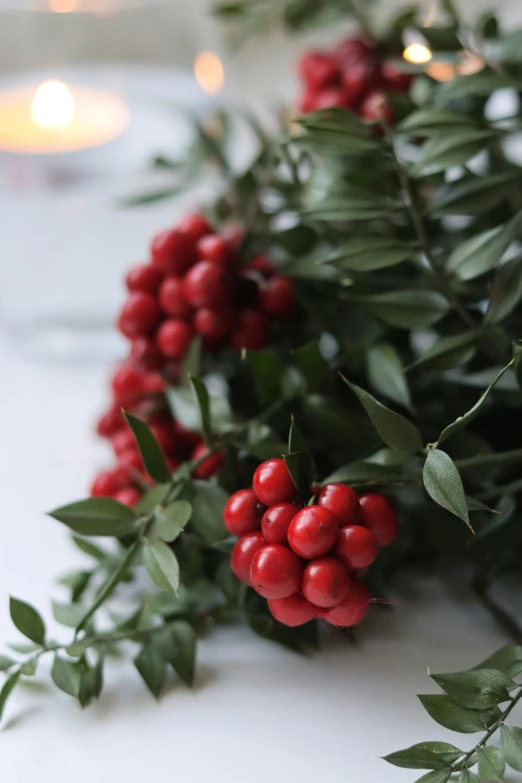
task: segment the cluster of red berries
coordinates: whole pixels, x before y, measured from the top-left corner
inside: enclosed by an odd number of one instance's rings
[[[296,489],[283,459],[270,459],[259,466],[254,473],[252,489],[239,490],[230,497],[224,509],[223,520],[228,531],[238,537],[231,554],[231,567],[236,577],[266,598],[272,615],[280,622],[289,626],[298,626],[316,618],[323,618],[332,625],[344,627],[358,624],[365,616],[370,600],[368,590],[360,578],[376,558],[380,547],[390,544],[398,534],[398,520],[396,512],[389,498],[377,493],[359,495],[345,484],[328,484],[317,491],[314,505],[303,506],[296,498]]]
[[[334,107],[343,107],[357,113],[364,119],[370,121],[377,121],[384,118],[388,122],[393,122],[393,112],[386,97],[389,92],[404,92],[408,90],[413,76],[399,70],[392,62],[379,60],[375,46],[361,39],[349,39],[343,41],[331,52],[311,51],[302,56],[298,65],[299,74],[304,84],[304,92],[301,99],[300,108],[304,113]]]
[[[256,257],[249,264],[239,265],[238,251],[243,233],[235,228],[216,233],[201,214],[192,214],[181,220],[175,228],[162,231],[153,238],[150,250],[150,263],[136,266],[128,273],[126,282],[129,293],[118,320],[118,329],[132,342],[131,355],[134,361],[153,369],[163,368],[166,364],[179,362],[184,356],[192,339],[198,334],[202,337],[206,348],[211,350],[227,344],[237,349],[262,349],[268,341],[270,319],[287,316],[292,312],[294,301],[292,281],[278,274],[269,260],[263,256]]]

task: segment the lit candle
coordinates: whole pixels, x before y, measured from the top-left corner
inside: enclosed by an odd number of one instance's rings
[[[56,154],[84,150],[100,146],[120,136],[127,127],[129,120],[129,110],[127,104],[114,94],[81,86],[67,86],[62,82],[51,80],[44,82],[35,88],[23,86],[3,91],[0,95],[0,151],[31,154]]]

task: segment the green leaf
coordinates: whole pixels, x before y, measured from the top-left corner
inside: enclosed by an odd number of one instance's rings
[[[194,679],[196,655],[196,635],[191,625],[185,621],[182,620],[174,622],[170,631],[174,646],[173,652],[168,661],[173,667],[178,675],[187,685],[192,686]]]
[[[206,385],[198,378],[194,376],[190,376],[190,380],[199,408],[201,423],[201,427],[207,444],[211,443],[212,432],[210,402],[210,397]]]
[[[342,379],[356,395],[366,411],[372,423],[380,437],[390,448],[407,453],[421,451],[423,447],[422,437],[414,424],[399,414],[385,407],[367,392],[355,385],[350,383],[345,377],[341,375]]]
[[[0,654],[0,672],[4,672],[9,670],[9,669],[17,662],[7,656]]]
[[[469,424],[482,410],[491,391],[502,377],[507,370],[512,366],[513,362],[511,362],[503,368],[502,368],[479,399],[475,405],[464,414],[449,425],[442,431],[438,439],[438,444],[442,443],[461,429]]]
[[[153,433],[145,422],[126,412],[125,417],[132,430],[142,458],[143,463],[147,472],[153,480],[159,483],[169,482],[171,473],[164,454],[156,438]]]
[[[429,107],[420,109],[408,115],[399,125],[397,129],[398,132],[416,136],[420,135],[425,136],[445,134],[455,129],[468,128],[473,127],[472,119],[467,115],[448,110],[435,107]]]
[[[36,644],[42,646],[45,641],[45,625],[40,615],[35,608],[29,604],[12,597],[10,599],[10,615],[13,622],[17,629],[26,637]]]
[[[465,754],[453,745],[443,742],[423,742],[415,745],[407,749],[395,752],[384,757],[384,760],[395,766],[408,769],[449,769],[447,768]]]
[[[478,769],[479,777],[489,781],[494,781],[494,783],[502,783],[504,777],[505,765],[505,761],[503,755],[496,747],[490,746],[477,749]]]
[[[175,501],[165,508],[160,508],[156,511],[155,518],[155,529],[159,537],[166,542],[173,542],[183,531],[191,516],[192,512],[192,505],[185,500],[181,499]]]
[[[309,343],[299,348],[294,353],[297,365],[305,378],[309,389],[315,391],[319,389],[329,369],[328,365],[321,354],[319,340],[314,340]]]
[[[491,288],[489,296],[489,303],[485,318],[485,323],[491,324],[498,323],[509,315],[519,302],[522,297],[522,257],[518,256],[502,264],[496,271]]]
[[[303,216],[320,221],[342,222],[347,221],[363,221],[389,217],[392,210],[396,209],[396,205],[392,205],[376,196],[375,193],[345,186],[334,191],[313,193],[313,198],[309,198],[309,202],[302,212]]]
[[[167,495],[170,491],[170,484],[164,483],[166,484],[157,484],[149,490],[145,494],[134,508],[141,515],[147,516],[157,507],[164,502]]]
[[[451,775],[451,771],[436,770],[428,773],[417,780],[416,783],[447,783]]]
[[[464,768],[461,772],[458,779],[458,783],[479,783],[478,779],[473,772],[471,772],[468,768]]]
[[[366,306],[370,312],[392,326],[399,328],[412,329],[433,324],[444,316],[448,311],[449,307],[446,299],[441,295],[433,291],[417,290],[405,290],[401,291],[393,291],[365,296],[360,296],[356,299]]]
[[[521,222],[522,212],[518,212],[510,221],[502,225],[476,235],[462,243],[451,253],[446,262],[446,270],[460,280],[465,281],[473,279],[493,269],[499,262],[515,238]]]
[[[368,379],[374,390],[406,408],[411,409],[411,399],[402,364],[399,355],[394,346],[388,343],[384,343],[371,347],[367,355],[367,365]]]
[[[28,660],[21,665],[20,671],[22,675],[31,677],[35,675],[37,670],[38,662],[38,658],[34,658]]]
[[[494,138],[498,134],[493,130],[476,130],[468,128],[461,128],[436,137],[429,140],[423,145],[420,157],[415,167],[416,173],[425,176],[441,172],[452,166],[464,165],[466,162],[484,149],[486,140]]]
[[[121,537],[135,532],[137,516],[134,510],[110,498],[100,497],[94,497],[61,507],[51,512],[50,516],[63,523],[79,535]]]
[[[91,703],[93,699],[99,699],[103,685],[103,657],[100,656],[95,666],[90,668],[84,668],[81,673],[80,682],[80,686],[78,698],[82,708],[87,706]]]
[[[146,568],[151,580],[163,590],[177,594],[180,582],[179,564],[173,551],[162,541],[152,541],[145,544],[143,550],[143,557]]]
[[[102,549],[95,545],[91,542],[87,540],[73,535],[71,538],[76,547],[81,551],[86,554],[92,557],[100,562],[107,558],[107,554]]]
[[[399,478],[401,474],[396,468],[385,465],[376,464],[365,461],[354,461],[336,470],[321,482],[322,486],[331,483],[364,484],[368,483],[375,484],[381,482],[386,485],[390,480]]]
[[[369,131],[369,127],[353,114],[341,108],[331,108],[325,110],[309,113],[298,119],[305,134],[293,139],[293,144],[302,147],[310,148],[320,152],[327,152],[335,156],[357,155],[361,153],[373,151],[379,148],[379,141]]]
[[[457,704],[446,695],[420,695],[419,698],[424,707],[432,719],[446,728],[461,733],[474,733],[482,731],[487,727],[487,714],[477,710],[471,710],[463,707]]]
[[[16,671],[8,677],[4,683],[2,688],[0,691],[0,720],[1,720],[6,703],[10,695],[14,689],[19,680],[21,675],[21,671]]]
[[[283,456],[284,460],[297,491],[301,498],[308,500],[311,494],[311,487],[313,479],[313,472],[311,468],[312,463],[311,456],[308,452],[294,452]]]
[[[413,255],[412,248],[392,238],[367,236],[369,237],[355,237],[342,244],[333,255],[327,256],[322,263],[327,263],[352,272],[368,272],[397,265]]]
[[[53,615],[57,622],[67,627],[76,628],[86,612],[86,607],[79,603],[65,604],[53,601],[52,604]]]
[[[437,216],[450,214],[459,215],[471,215],[475,216],[491,209],[503,200],[515,187],[522,175],[519,169],[496,175],[478,176],[469,176],[440,188],[433,203],[433,208]]]
[[[509,699],[509,693],[516,685],[511,679],[501,672],[494,669],[482,669],[439,675],[431,675],[433,680],[457,703],[471,709],[485,710],[495,706],[500,703]]]
[[[284,366],[279,356],[271,351],[260,351],[246,350],[243,355],[252,368],[256,384],[259,400],[262,405],[267,405],[279,398],[281,394],[281,377],[284,370]]]
[[[196,480],[191,482],[190,486],[187,490],[187,498],[192,505],[192,525],[207,542],[211,544],[226,538],[228,534],[222,520],[223,509],[228,499],[228,494],[219,486],[208,482]]]
[[[446,370],[461,366],[471,359],[474,354],[476,349],[474,344],[477,339],[476,333],[470,331],[462,334],[445,337],[439,339],[414,362],[410,365],[408,369],[420,366],[431,369]]]
[[[423,471],[423,482],[428,493],[434,501],[464,521],[470,528],[469,517],[462,481],[459,473],[452,459],[442,450],[431,448],[428,452]]]
[[[297,452],[301,452],[310,456],[312,467],[313,469],[313,459],[308,444],[301,431],[298,427],[293,416],[291,418],[291,424],[289,433],[288,448],[289,453]]]
[[[153,644],[147,644],[142,647],[139,653],[134,659],[134,664],[147,687],[154,697],[158,699],[164,684],[166,676],[166,666],[165,662]]]
[[[501,726],[501,746],[503,754],[508,765],[518,771],[522,772],[522,729],[518,727],[502,725]]]
[[[509,677],[514,677],[522,672],[522,645],[510,644],[503,647],[475,667],[477,669],[496,669],[502,672]]]
[[[437,102],[440,103],[458,98],[484,96],[488,96],[495,91],[501,89],[508,87],[520,89],[520,85],[513,79],[497,71],[494,71],[488,68],[485,68],[476,73],[467,75],[458,75],[449,82],[442,84],[438,91]]]
[[[80,664],[69,661],[55,654],[51,675],[54,682],[59,689],[75,698],[79,695],[82,670]]]

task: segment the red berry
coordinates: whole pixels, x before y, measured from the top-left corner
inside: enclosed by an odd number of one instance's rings
[[[159,369],[163,363],[163,356],[154,338],[142,336],[134,339],[131,346],[130,355],[132,362],[139,366],[150,370]]]
[[[159,301],[162,308],[168,315],[184,320],[188,319],[192,313],[192,308],[188,303],[185,298],[183,287],[183,279],[170,276],[163,281],[159,291]]]
[[[157,333],[157,339],[158,345],[162,353],[169,358],[178,359],[183,358],[194,335],[193,327],[188,323],[184,321],[175,319],[169,319],[162,324]]]
[[[113,498],[124,505],[131,507],[135,506],[141,499],[141,493],[136,489],[131,487],[127,487],[117,492]]]
[[[253,588],[261,595],[268,599],[277,599],[289,596],[296,592],[300,587],[303,568],[300,560],[289,548],[279,545],[267,545],[257,551],[254,556],[251,566],[251,580]]]
[[[154,423],[150,425],[150,429],[158,442],[164,454],[170,456],[174,454],[177,446],[177,438],[175,432],[168,421],[166,421],[159,423]]]
[[[361,117],[367,121],[378,122],[384,120],[388,123],[392,123],[394,119],[392,110],[384,94],[380,91],[373,91],[364,100],[361,106],[360,113]]]
[[[357,522],[358,518],[359,504],[359,499],[355,491],[351,488],[343,484],[336,483],[326,485],[320,489],[317,499],[317,504],[322,507],[330,511],[338,520],[343,525],[353,524]]]
[[[290,503],[283,502],[270,506],[263,515],[261,522],[261,529],[264,537],[267,544],[287,544],[287,534],[288,528],[294,517],[298,511],[298,507]]]
[[[262,255],[257,255],[250,262],[242,267],[243,271],[260,273],[263,277],[268,278],[272,277],[276,272],[275,268],[271,261],[266,257]]]
[[[302,589],[305,598],[315,606],[327,608],[337,605],[347,594],[350,586],[350,575],[344,564],[334,557],[324,557],[312,561],[308,563],[303,574]]]
[[[244,230],[239,226],[231,225],[225,227],[221,232],[221,236],[227,247],[230,254],[236,253],[240,247],[244,237]]]
[[[230,563],[232,571],[239,580],[247,585],[251,586],[250,573],[252,561],[254,556],[259,549],[265,546],[264,540],[260,532],[252,532],[241,537],[235,544],[232,550]]]
[[[317,104],[318,94],[317,89],[307,88],[301,97],[299,103],[299,108],[302,113],[307,113],[317,110]]]
[[[332,83],[338,77],[338,70],[334,58],[327,54],[315,51],[311,51],[304,54],[298,61],[298,71],[300,76],[307,85],[314,87],[322,87]]]
[[[254,350],[262,349],[268,341],[269,333],[269,326],[267,318],[261,311],[254,309],[247,309],[239,312],[236,324],[230,339],[231,346],[239,350],[243,348]]]
[[[413,75],[400,70],[397,66],[390,62],[384,62],[381,67],[381,73],[385,84],[385,88],[391,91],[403,92],[408,90],[413,79]]]
[[[120,468],[122,468],[131,476],[136,472],[143,473],[144,468],[141,456],[139,452],[136,448],[131,448],[122,452],[118,457],[118,461]]]
[[[126,407],[131,406],[140,400],[143,396],[143,378],[142,374],[128,364],[122,364],[115,370],[112,380],[112,388],[115,404],[121,407]]]
[[[319,92],[315,100],[315,110],[322,110],[335,107],[343,107],[346,103],[346,97],[343,89],[339,87],[327,87]]]
[[[100,472],[95,478],[92,484],[90,493],[92,497],[113,497],[117,492],[125,487],[129,485],[129,479],[126,471],[119,468],[116,469]]]
[[[397,538],[399,528],[398,521],[398,515],[391,501],[386,497],[378,493],[368,493],[359,497],[360,511],[360,522],[372,532],[378,541],[381,548],[390,544]]]
[[[201,479],[207,479],[216,474],[220,471],[224,463],[224,454],[221,450],[210,456],[205,460],[196,468],[193,471],[193,477]],[[196,461],[201,459],[207,454],[209,450],[205,443],[200,443],[194,450],[190,459]]]
[[[346,627],[355,625],[362,621],[367,612],[370,600],[368,591],[363,582],[352,578],[350,589],[344,599],[338,604],[332,608],[324,615],[324,619],[331,624],[340,627]]]
[[[157,373],[149,372],[143,376],[143,386],[144,392],[148,395],[154,395],[163,393],[166,389],[168,384],[162,376]]]
[[[233,311],[229,308],[221,310],[214,310],[207,308],[201,308],[197,310],[193,320],[195,331],[212,341],[217,341],[223,338],[229,333],[233,319]]]
[[[376,559],[379,549],[379,544],[377,539],[373,533],[368,529],[359,525],[349,525],[340,529],[336,547],[336,552],[338,556],[345,564],[349,569],[363,569],[369,566]]]
[[[207,261],[199,261],[186,275],[183,282],[185,298],[192,306],[199,308],[217,305],[223,306],[230,296],[230,285],[227,271],[215,264]]]
[[[282,599],[269,600],[268,605],[273,617],[279,622],[290,627],[295,627],[306,623],[312,620],[316,617],[316,610],[299,592]]]
[[[309,559],[320,557],[325,554],[334,546],[339,530],[339,523],[336,517],[326,509],[316,505],[303,508],[297,513],[288,529],[288,542],[293,551],[301,557]]]
[[[375,58],[375,51],[374,46],[360,39],[347,39],[339,44],[334,51],[335,57],[338,61],[344,67],[351,63],[366,59],[369,60]]]
[[[177,230],[188,236],[193,242],[197,242],[202,237],[213,232],[211,226],[204,216],[199,213],[194,213],[186,216],[180,220],[177,226]]]
[[[124,420],[120,406],[113,406],[104,414],[100,417],[97,423],[96,430],[97,434],[102,437],[111,438],[124,426]]]
[[[265,285],[260,291],[259,298],[260,304],[264,311],[276,317],[285,317],[292,313],[294,306],[294,289],[293,282],[289,279],[284,277],[276,276],[268,280]]]
[[[112,439],[112,446],[115,454],[119,457],[125,452],[130,449],[136,449],[136,441],[132,431],[129,427],[124,427],[126,428],[118,432]]]
[[[253,477],[253,489],[259,501],[267,506],[271,506],[277,503],[287,502],[293,499],[296,494],[296,489],[286,465],[283,459],[278,458],[274,458],[266,461],[257,467]]]
[[[132,292],[129,296],[122,309],[118,323],[118,328],[127,338],[132,339],[135,337],[148,334],[154,329],[161,317],[161,312],[154,296],[148,293],[142,292]]]
[[[261,508],[259,503],[252,489],[244,489],[238,491],[231,495],[226,504],[223,513],[223,521],[228,532],[235,536],[241,536],[260,529]]]
[[[226,266],[230,258],[230,250],[225,239],[216,234],[210,234],[200,239],[197,244],[196,249],[197,255],[199,259],[223,266]]]
[[[195,259],[193,240],[186,234],[177,229],[171,229],[162,231],[154,237],[151,247],[152,264],[166,274],[179,275],[183,274],[193,263]]]
[[[366,61],[359,61],[347,66],[343,74],[343,85],[346,97],[351,107],[355,107],[359,100],[364,97],[367,93],[373,90],[379,86],[379,74],[375,67],[374,63]]]
[[[162,274],[159,269],[148,264],[140,264],[131,268],[126,277],[126,283],[127,289],[131,292],[143,292],[156,295],[162,280]]]

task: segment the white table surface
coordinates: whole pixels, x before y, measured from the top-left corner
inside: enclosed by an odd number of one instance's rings
[[[431,721],[413,694],[430,690],[427,667],[434,671],[458,670],[473,665],[505,641],[487,614],[457,584],[443,585],[432,577],[408,580],[393,596],[397,605],[393,611],[374,609],[361,634],[360,647],[352,647],[330,635],[321,653],[305,659],[255,637],[246,629],[221,630],[200,644],[198,675],[193,691],[175,683],[158,705],[151,698],[129,662],[112,663],[107,673],[105,690],[99,703],[82,712],[71,699],[53,689],[41,692],[19,689],[8,702],[0,735],[0,779],[9,783],[88,783],[140,783],[144,780],[177,780],[187,783],[214,781],[259,783],[280,782],[374,783],[415,780],[416,773],[387,766],[379,756],[423,740],[444,738],[468,748],[474,740],[449,733]],[[49,596],[61,597],[52,578],[84,561],[68,542],[67,529],[42,514],[46,509],[83,496],[97,462],[103,465],[103,450],[91,434],[91,422],[103,402],[106,368],[54,367],[27,363],[0,344],[1,447],[0,640],[13,641],[17,636],[8,617],[8,593],[32,602],[49,617]],[[59,638],[68,639],[68,632],[49,621],[49,628]]]

